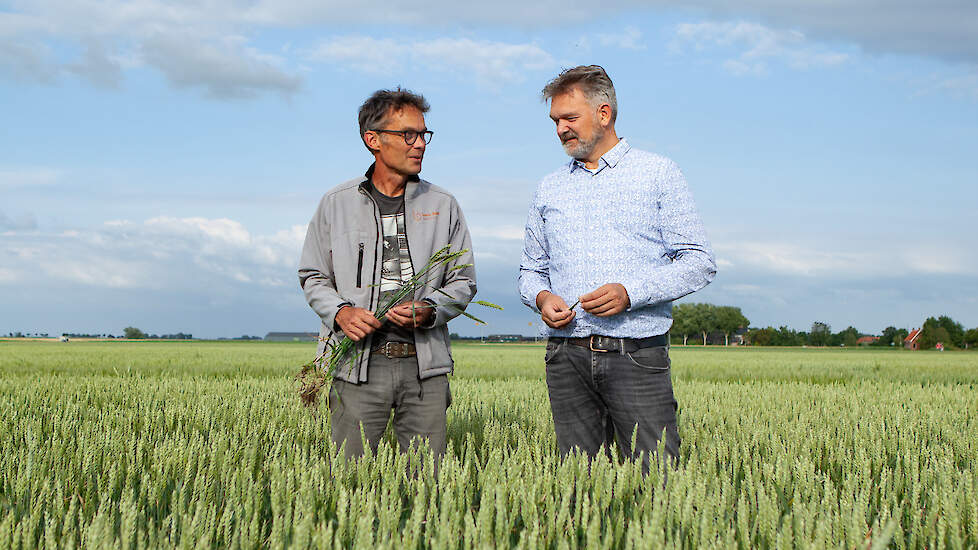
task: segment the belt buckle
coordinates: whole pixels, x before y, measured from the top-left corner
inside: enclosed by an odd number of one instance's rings
[[[393,359],[392,354],[392,346],[393,342],[389,341],[385,343],[383,348],[384,354],[388,359]]]
[[[589,338],[589,350],[593,352],[607,353],[610,350],[602,349],[597,349],[594,347],[595,335],[591,335]],[[601,336],[597,336],[597,338],[601,338]]]

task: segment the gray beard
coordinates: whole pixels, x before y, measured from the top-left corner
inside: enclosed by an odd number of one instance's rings
[[[590,156],[598,142],[604,137],[604,131],[599,127],[596,128],[591,140],[584,141],[577,135],[577,145],[570,146],[566,144],[561,143],[567,155],[578,160],[583,160]]]

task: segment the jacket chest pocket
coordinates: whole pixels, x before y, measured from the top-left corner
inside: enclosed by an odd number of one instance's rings
[[[362,280],[364,257],[364,253],[365,243],[361,242],[358,245],[357,275],[356,276],[356,287],[361,289],[362,285]]]
[[[372,255],[375,250],[375,242],[367,232],[354,230],[336,236],[332,244],[333,271],[336,275],[338,287],[362,289],[372,284],[371,270],[375,263]]]

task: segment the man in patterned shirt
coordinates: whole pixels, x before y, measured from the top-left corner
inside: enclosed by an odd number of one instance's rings
[[[666,453],[678,460],[680,443],[670,371],[668,344],[672,301],[705,287],[715,276],[717,265],[683,176],[676,164],[667,158],[633,148],[615,133],[617,105],[613,84],[603,68],[593,65],[564,70],[543,89],[542,98],[550,101],[550,115],[564,149],[573,160],[542,180],[528,212],[519,282],[522,301],[541,314],[547,328],[546,375],[558,445],[564,455],[575,447],[592,456],[615,440],[625,456],[642,460],[645,471],[663,433]]]
[[[364,175],[334,187],[325,194],[308,228],[298,271],[300,283],[309,304],[322,320],[318,353],[322,353],[328,340],[335,344],[345,336],[357,342],[357,355],[339,366],[330,389],[331,436],[337,445],[344,445],[347,458],[363,454],[361,430],[372,450],[376,450],[393,410],[393,427],[402,451],[407,449],[415,437],[426,441],[437,456],[446,450],[446,409],[451,402],[447,375],[453,368],[446,323],[468,304],[477,290],[471,251],[428,272],[421,289],[389,311],[381,322],[373,314],[438,251],[447,246],[454,252],[471,249],[469,233],[459,205],[450,193],[418,177],[423,158],[433,133],[427,129],[424,114],[430,108],[423,97],[402,89],[378,91],[365,101],[359,112],[360,136],[375,160]]]

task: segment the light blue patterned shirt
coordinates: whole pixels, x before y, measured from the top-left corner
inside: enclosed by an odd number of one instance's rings
[[[583,162],[574,160],[541,180],[529,211],[520,270],[519,287],[523,302],[536,311],[536,297],[543,289],[562,297],[569,307],[581,296],[607,283],[621,283],[628,293],[631,303],[628,310],[612,317],[599,317],[586,313],[578,305],[575,321],[560,330],[544,327],[544,334],[552,336],[577,336],[602,335],[623,338],[642,338],[666,333],[672,325],[672,301],[703,288],[713,280],[717,270],[712,251],[684,178],[676,163],[662,156],[631,148],[624,138],[601,157],[596,170],[587,169]]]

